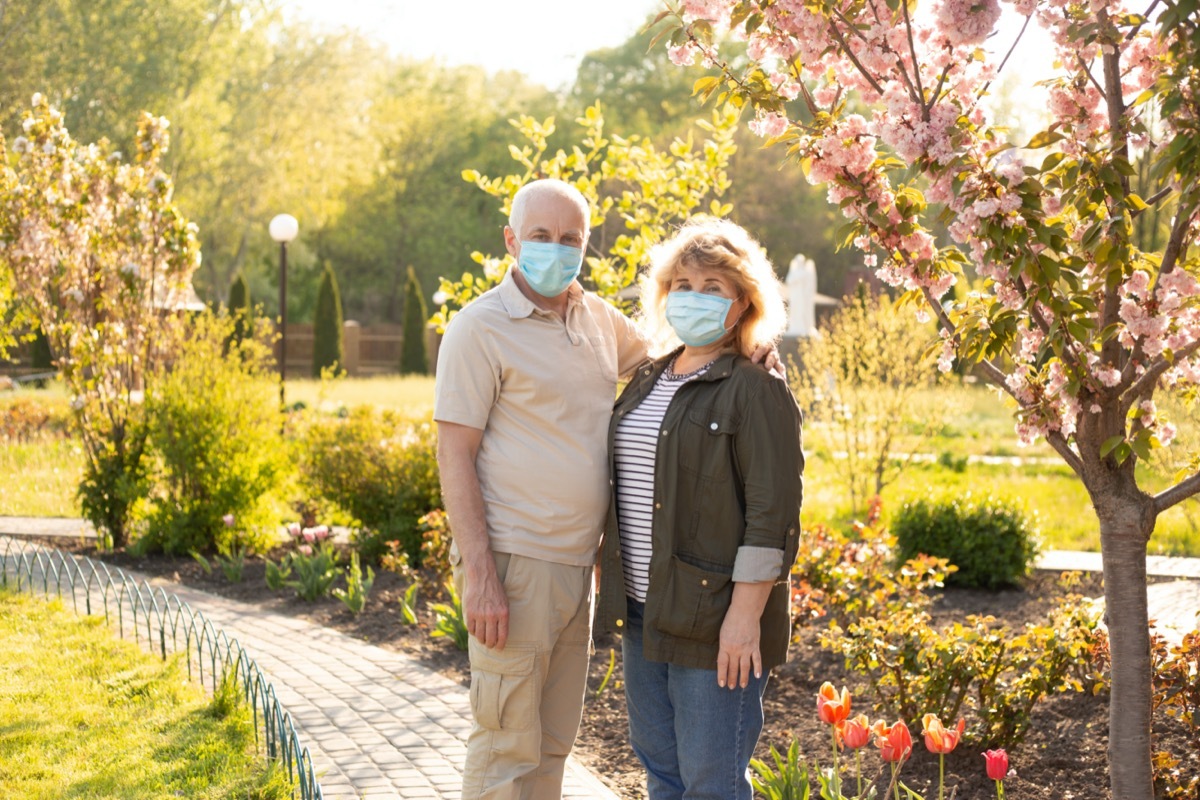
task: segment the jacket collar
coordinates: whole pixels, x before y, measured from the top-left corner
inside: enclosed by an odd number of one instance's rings
[[[699,381],[713,381],[725,379],[732,373],[734,363],[739,355],[733,352],[725,352],[716,357],[707,371],[692,380]],[[682,345],[674,350],[652,361],[651,365],[653,369],[653,379],[656,380],[665,370],[669,363],[684,350]]]

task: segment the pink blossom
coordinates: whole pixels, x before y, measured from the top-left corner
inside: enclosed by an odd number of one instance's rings
[[[1175,425],[1166,421],[1158,427],[1158,437],[1161,445],[1165,447],[1171,445],[1177,434],[1177,429]]]
[[[1112,367],[1107,367],[1096,371],[1096,377],[1103,385],[1110,388],[1114,387],[1120,382],[1121,376],[1120,370]]]
[[[287,527],[287,533],[294,538],[300,537],[301,533],[301,527],[299,523],[290,523]]]
[[[936,22],[938,29],[952,45],[974,45],[982,43],[992,31],[1001,14],[998,0],[942,0],[934,9]]]
[[[668,47],[668,55],[673,64],[680,66],[690,66],[694,64],[698,49],[694,43],[689,41],[680,45]]]
[[[749,123],[750,130],[762,138],[773,138],[782,134],[786,131],[789,123],[786,116],[773,112],[764,112],[760,111],[756,119]]]
[[[297,548],[299,553],[306,556],[310,556],[314,553],[312,546],[308,544],[303,544]]]
[[[224,526],[228,528],[232,528],[235,524],[235,515],[231,513],[226,513],[228,514],[223,515],[222,519]]]

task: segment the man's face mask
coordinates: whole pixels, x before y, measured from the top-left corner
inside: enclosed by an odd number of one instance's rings
[[[582,249],[560,244],[546,242],[522,241],[518,263],[521,272],[532,289],[540,295],[549,298],[556,297],[568,288],[578,275],[581,269],[583,257]]]

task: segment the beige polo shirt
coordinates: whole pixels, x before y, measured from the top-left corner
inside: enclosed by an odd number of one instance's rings
[[[607,456],[607,431],[619,376],[629,373],[646,355],[646,345],[634,324],[614,307],[576,283],[571,286],[565,322],[554,313],[539,309],[521,292],[509,271],[501,283],[469,304],[448,323],[438,355],[434,419],[483,430],[476,468],[482,490],[491,549],[574,566],[592,565],[605,522],[611,490]]]

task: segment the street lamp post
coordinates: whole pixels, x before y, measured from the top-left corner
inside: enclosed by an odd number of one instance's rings
[[[299,228],[297,220],[289,214],[278,214],[269,223],[269,232],[272,239],[280,244],[280,358],[279,362],[280,378],[280,410],[286,410],[285,395],[286,361],[287,356],[286,339],[287,311],[286,307],[287,285],[287,245],[297,237]]]

